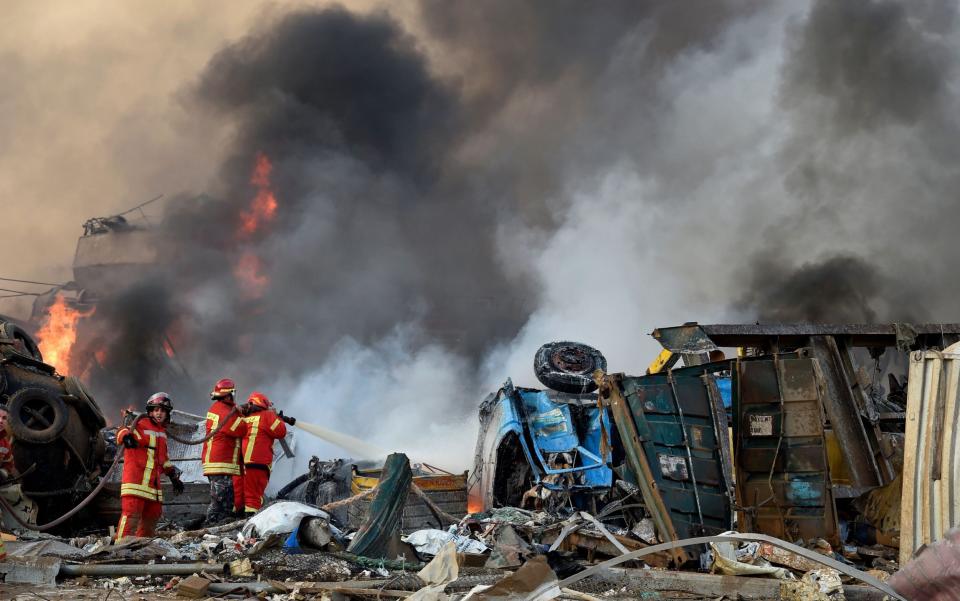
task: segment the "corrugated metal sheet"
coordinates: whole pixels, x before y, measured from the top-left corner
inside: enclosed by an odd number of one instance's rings
[[[741,530],[773,535],[786,540],[824,538],[835,546],[839,544],[839,532],[829,471],[824,428],[825,419],[820,396],[823,384],[816,360],[810,358],[807,350],[803,349],[797,353],[737,361],[734,403],[734,439],[739,443],[735,452],[738,499],[744,510],[739,513]]]
[[[921,546],[943,538],[945,531],[960,524],[960,453],[958,435],[960,431],[960,405],[958,385],[960,373],[960,344],[955,344],[942,351],[917,351],[910,354],[905,446],[900,524],[901,532],[900,563],[904,565]]]
[[[617,376],[607,379],[616,387],[610,389],[612,401],[619,406],[620,397],[626,401],[629,413],[613,407],[613,416],[625,446],[631,447],[639,443],[640,449],[626,448],[628,462],[639,486],[645,490],[644,501],[656,519],[661,536],[668,538],[683,538],[720,533],[732,528],[732,490],[730,456],[727,441],[726,415],[720,394],[713,377],[701,368],[688,368],[639,377]]]

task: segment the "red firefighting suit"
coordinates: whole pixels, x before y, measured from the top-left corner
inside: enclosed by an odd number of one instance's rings
[[[217,398],[208,410],[206,417],[206,433],[208,434],[226,420],[225,424],[212,438],[205,442],[202,451],[203,474],[207,476],[228,475],[232,477],[233,485],[233,509],[238,512],[243,508],[243,479],[241,474],[240,455],[243,417],[237,413],[229,415],[234,406]],[[214,511],[207,514],[208,521],[214,522],[226,516],[218,515],[216,509],[223,509],[213,507],[215,500],[211,498],[211,507]]]
[[[273,440],[285,438],[287,432],[285,424],[272,409],[264,409],[254,406],[243,420],[244,437],[242,443],[244,470],[244,511],[253,514],[261,508],[263,501],[263,495],[268,483],[273,460]]]
[[[138,536],[152,536],[155,532],[155,526],[162,512],[162,503],[163,497],[160,480],[161,474],[173,474],[175,470],[168,457],[166,432],[164,425],[157,425],[148,417],[142,416],[133,425],[120,428],[117,434],[118,447],[124,450],[124,465],[121,483],[121,515],[116,534],[116,541],[132,534]],[[123,447],[123,439],[128,434],[132,435],[137,445],[134,449]]]

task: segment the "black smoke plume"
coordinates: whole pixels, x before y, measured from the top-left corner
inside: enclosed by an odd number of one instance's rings
[[[817,0],[803,19],[795,19],[787,29],[786,56],[779,93],[779,106],[789,134],[773,167],[778,170],[783,204],[771,197],[761,211],[764,243],[741,272],[740,308],[764,321],[850,321],[951,320],[955,314],[951,299],[957,291],[947,267],[959,258],[951,237],[960,215],[955,197],[960,175],[953,165],[960,149],[955,84],[957,69],[957,4],[937,1],[908,3],[879,0],[840,2]]]
[[[877,318],[876,299],[884,289],[882,276],[867,262],[855,256],[838,256],[816,263],[805,263],[796,267],[785,261],[766,258],[755,261],[751,266],[752,271],[740,303],[754,312],[759,321],[765,323],[873,323]]]
[[[669,62],[687,52],[708,51],[726,23],[744,13],[749,2],[702,2],[681,8],[671,2],[621,2],[599,11],[568,2],[560,10],[535,2],[496,2],[480,5],[423,2],[418,13],[428,37],[418,41],[386,13],[358,15],[341,8],[297,10],[266,21],[213,56],[186,93],[188,108],[204,118],[225,123],[236,133],[210,196],[184,195],[171,203],[161,227],[164,243],[163,287],[150,287],[152,303],[175,312],[112,341],[106,356],[127,358],[103,367],[129,374],[104,388],[116,397],[127,397],[130,380],[179,391],[173,380],[197,380],[199,389],[228,374],[252,386],[296,381],[317,370],[344,339],[372,345],[408,323],[409,351],[436,344],[478,365],[492,347],[511,341],[538,302],[536,284],[514,272],[529,256],[505,256],[501,247],[504,224],[526,223],[548,234],[556,228],[570,172],[587,173],[633,145],[624,139],[597,145],[598,137],[620,135],[619,116],[604,92],[614,77],[609,65],[636,59],[628,88],[656,105],[657,84]],[[261,153],[272,163],[271,188],[277,200],[276,214],[249,236],[237,236],[240,222],[257,191],[250,176]],[[106,330],[126,328],[124,317],[141,311],[140,286],[134,283],[135,294],[118,296],[116,310],[97,313]],[[541,113],[518,119],[508,113],[515,101],[538,93],[556,97]],[[463,70],[457,76],[442,75],[428,65],[424,43],[457,60]],[[252,256],[258,276],[270,280],[261,291],[252,290],[237,274],[239,262]],[[171,339],[179,355],[175,366],[156,351],[130,352],[132,346]],[[649,170],[646,147],[631,160]],[[656,122],[645,117],[634,125],[649,130]],[[192,386],[182,386],[183,395],[198,396]]]
[[[126,336],[118,350],[169,338],[180,360],[170,365],[165,352],[133,353],[116,386],[97,386],[97,395],[127,399],[133,379],[154,378],[148,387],[168,389],[190,379],[200,388],[183,405],[199,410],[210,382],[229,374],[250,387],[289,390],[307,382],[300,396],[319,410],[332,406],[326,390],[336,390],[342,411],[386,415],[395,398],[430,407],[433,414],[473,412],[478,365],[492,369],[491,381],[528,376],[531,353],[549,338],[581,338],[603,349],[617,369],[636,370],[635,358],[652,354],[635,333],[694,319],[855,321],[948,320],[954,310],[958,202],[957,8],[951,2],[819,1],[810,2],[608,2],[602,11],[579,2],[493,1],[480,3],[423,1],[407,25],[384,12],[360,15],[342,8],[300,9],[262,19],[251,32],[216,52],[181,95],[190,115],[233,131],[225,157],[204,197],[186,193],[167,207],[157,307],[167,307],[151,333]],[[261,153],[270,159],[277,214],[248,236],[236,233],[258,190],[250,176]],[[458,372],[430,397],[444,396],[447,405],[421,399],[439,375],[415,361],[421,353]],[[255,292],[236,275],[242,259],[253,256],[264,287]],[[127,328],[119,315],[138,315],[139,300],[119,312],[97,312],[110,328]],[[420,366],[416,381],[394,371]]]

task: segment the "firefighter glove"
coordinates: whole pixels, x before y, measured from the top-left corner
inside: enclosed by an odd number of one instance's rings
[[[288,424],[292,426],[296,424],[296,419],[292,417],[288,416],[285,416],[282,410],[277,414],[279,418]]]
[[[122,441],[125,447],[130,449],[137,448],[137,443],[132,434],[127,434],[123,437]]]
[[[178,474],[172,474],[170,477],[171,482],[175,495],[179,495],[184,492],[185,486]]]

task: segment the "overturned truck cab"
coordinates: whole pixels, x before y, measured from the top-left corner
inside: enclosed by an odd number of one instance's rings
[[[613,483],[613,472],[609,466],[611,453],[607,437],[610,431],[609,412],[598,408],[595,394],[575,394],[515,387],[509,378],[503,386],[484,400],[480,408],[480,431],[470,483],[470,511],[484,511],[500,506],[550,506],[568,499],[578,508],[596,508],[597,497],[604,497]]]

